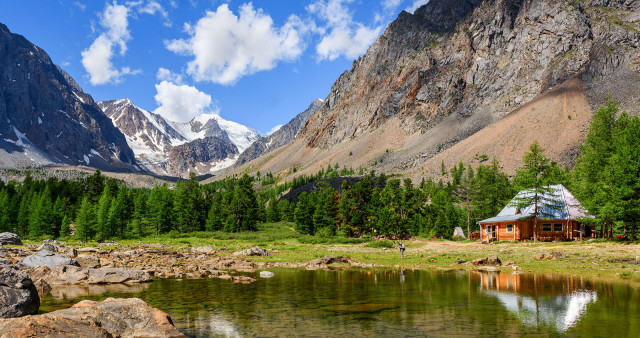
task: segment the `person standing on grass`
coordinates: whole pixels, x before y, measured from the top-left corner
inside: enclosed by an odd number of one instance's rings
[[[400,243],[400,246],[401,258],[404,258],[404,252],[406,248],[405,247],[404,243]]]

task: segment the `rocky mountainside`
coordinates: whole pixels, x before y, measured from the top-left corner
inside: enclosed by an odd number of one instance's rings
[[[16,168],[53,163],[61,163],[71,165],[87,165],[106,170],[138,170],[133,152],[128,146],[124,136],[101,111],[90,95],[86,94],[70,76],[52,62],[48,54],[19,35],[11,33],[5,25],[0,25],[0,168]]]
[[[239,166],[243,164],[259,157],[262,155],[281,147],[293,141],[310,116],[319,108],[324,101],[321,99],[313,100],[306,110],[299,114],[272,134],[255,140],[248,148],[241,153],[234,166]]]
[[[240,170],[248,168],[265,172],[287,172],[296,165],[298,175],[314,172],[329,163],[368,167],[390,172],[404,172],[413,177],[437,175],[441,162],[450,167],[460,161],[477,164],[495,155],[511,174],[530,144],[537,139],[553,159],[571,165],[579,152],[593,109],[603,102],[608,93],[619,99],[623,107],[631,112],[638,111],[640,86],[640,55],[637,50],[640,39],[640,0],[432,0],[412,14],[403,11],[361,58],[335,82],[324,104],[309,119],[293,143],[263,158],[245,164]]]
[[[97,102],[100,107],[118,129],[124,134],[129,145],[133,150],[138,163],[147,170],[156,174],[185,177],[192,171],[201,174],[207,174],[230,166],[235,162],[240,151],[248,147],[252,142],[260,137],[260,133],[251,128],[223,119],[219,115],[205,114],[196,117],[187,123],[179,123],[165,120],[162,116],[149,112],[136,106],[128,99]]]

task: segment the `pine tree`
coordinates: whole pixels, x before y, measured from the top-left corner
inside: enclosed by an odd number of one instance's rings
[[[278,206],[278,202],[276,201],[275,197],[271,197],[269,200],[266,212],[266,221],[269,222],[279,222],[280,220],[280,215]]]
[[[18,229],[18,234],[21,236],[26,237],[28,234],[29,218],[31,203],[33,192],[29,191],[23,194],[22,197],[19,208],[17,221]]]
[[[472,198],[475,202],[475,213],[479,219],[485,219],[497,215],[504,206],[510,201],[513,196],[513,189],[507,175],[501,171],[498,160],[494,157],[490,165],[487,166],[483,165],[478,166],[474,180],[475,190]]]
[[[293,220],[293,216],[290,208],[290,204],[288,200],[284,199],[283,199],[278,202],[278,209],[280,213],[280,215],[281,221],[292,222]]]
[[[96,221],[95,208],[91,204],[89,196],[85,196],[82,201],[76,217],[75,228],[76,236],[80,239],[86,241],[92,238],[95,232]]]
[[[10,199],[9,194],[7,189],[2,189],[0,192],[0,232],[6,232],[11,231],[11,227],[10,223],[11,221],[10,212],[10,208],[7,206],[10,206]],[[1,179],[0,182],[4,182]]]
[[[138,237],[144,237],[151,233],[148,228],[149,224],[147,214],[147,195],[139,190],[134,193],[133,200],[133,209],[132,226],[134,234]]]
[[[313,210],[310,206],[309,195],[307,192],[302,192],[298,197],[296,204],[295,202],[294,220],[296,224],[295,229],[298,233],[305,234],[313,234],[313,214],[308,211]]]
[[[518,208],[525,208],[534,205],[534,229],[533,233],[534,241],[538,238],[537,228],[539,218],[545,218],[549,216],[543,214],[545,209],[553,208],[559,204],[556,197],[554,197],[557,192],[552,188],[548,186],[549,182],[549,178],[552,172],[552,165],[550,160],[544,156],[544,150],[536,140],[530,147],[530,152],[525,154],[523,158],[523,166],[518,169],[514,183],[522,189],[526,189],[531,193],[525,194],[520,194],[512,200],[512,206]]]
[[[253,231],[257,230],[257,223],[259,219],[257,199],[253,187],[253,179],[246,174],[236,182],[236,186],[234,188],[233,198],[230,204],[230,214],[233,218],[233,227],[235,232],[244,231]]]
[[[220,192],[216,192],[213,197],[210,208],[208,213],[208,217],[206,223],[206,231],[212,232],[215,231],[219,231],[224,229],[225,221],[228,216],[225,210],[224,206],[223,197]]]
[[[101,196],[98,202],[96,212],[97,232],[98,240],[101,241],[105,240],[109,238],[113,235],[111,226],[109,222],[109,212],[111,208],[112,198],[110,188],[109,186],[106,186],[103,191]]]
[[[70,235],[71,235],[70,226],[71,220],[70,222],[70,217],[66,215],[65,214],[61,222],[60,235],[60,237],[66,237]]]
[[[166,184],[160,186],[156,186],[152,189],[147,203],[149,220],[156,236],[162,233],[172,230],[173,225],[172,216],[173,205],[171,193]]]
[[[122,186],[118,191],[117,197],[112,202],[109,207],[108,216],[108,221],[107,223],[109,228],[108,232],[110,236],[118,236],[122,237],[125,233],[125,229],[127,224],[128,216],[127,218],[128,213],[126,212],[128,201],[128,196],[126,187]]]

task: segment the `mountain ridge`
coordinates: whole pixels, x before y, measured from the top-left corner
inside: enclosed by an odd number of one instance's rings
[[[23,36],[10,32],[6,25],[0,23],[0,62],[3,66],[0,70],[0,156],[0,165],[7,168],[62,163],[69,165],[87,164],[105,170],[121,170],[138,171],[134,155],[122,134],[101,111],[89,94],[85,93],[71,77],[53,62],[45,51],[31,43]]]
[[[640,39],[640,0],[549,1],[518,0],[472,1],[433,0],[412,14],[402,12],[362,57],[338,78],[321,108],[309,118],[293,143],[239,167],[237,171],[256,170],[289,176],[310,174],[331,163],[403,174],[416,179],[427,176],[438,177],[442,161],[448,168],[461,161],[478,165],[486,158],[497,157],[507,172],[513,173],[532,141],[537,138],[553,160],[571,166],[579,152],[593,109],[604,102],[607,90],[622,103],[622,109],[639,112],[640,55],[636,52]],[[462,142],[475,135],[484,142]],[[492,134],[491,130],[499,130],[505,134]],[[504,120],[513,114],[519,118]]]

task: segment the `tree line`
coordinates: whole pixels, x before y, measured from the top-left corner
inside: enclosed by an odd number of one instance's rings
[[[599,237],[611,237],[616,233],[636,238],[640,216],[640,119],[620,112],[616,102],[609,101],[595,113],[580,157],[574,169],[562,168],[544,155],[544,151],[536,141],[532,144],[515,176],[509,178],[495,158],[491,162],[474,167],[461,163],[446,171],[442,163],[442,177],[437,180],[423,178],[416,186],[412,180],[371,172],[351,186],[345,180],[339,189],[330,188],[322,179],[356,174],[353,170],[329,165],[314,175],[297,177],[292,181],[282,183],[272,174],[228,178],[201,185],[192,173],[189,180],[178,181],[174,187],[159,184],[152,189],[130,189],[120,181],[103,176],[99,171],[89,177],[75,181],[54,179],[35,180],[29,175],[21,182],[0,182],[0,231],[11,231],[28,238],[50,238],[67,237],[72,233],[81,240],[147,237],[172,232],[218,231],[233,232],[257,230],[260,222],[292,221],[298,233],[323,236],[403,236],[450,237],[455,226],[461,226],[469,232],[477,230],[476,221],[495,216],[521,189],[532,189],[543,194],[546,184],[565,184],[595,218],[587,221],[596,227]],[[299,187],[310,182],[318,182],[316,191],[301,193],[294,202],[279,198],[285,191]]]

